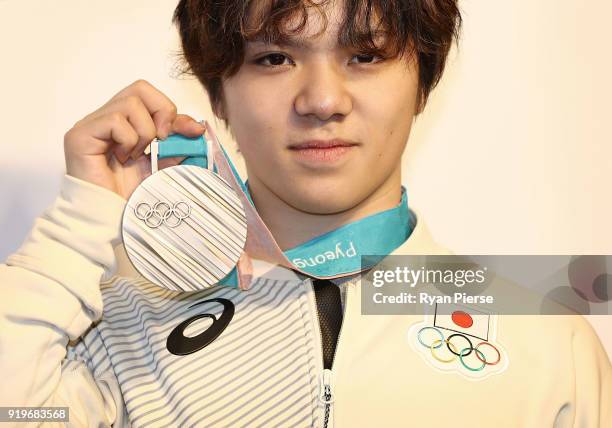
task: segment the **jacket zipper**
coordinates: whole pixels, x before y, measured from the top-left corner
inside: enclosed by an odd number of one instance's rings
[[[319,396],[319,400],[323,403],[325,407],[324,414],[324,419],[323,428],[327,428],[328,426],[329,417],[331,408],[331,404],[333,403],[334,399],[332,392],[331,380],[332,376],[332,369],[324,369],[321,378],[321,390]]]
[[[343,309],[342,323],[340,327],[332,361],[332,369],[325,369],[322,352],[322,342],[323,340],[318,315],[314,290],[312,280],[308,281],[311,288],[311,294],[312,298],[311,303],[314,305],[316,322],[314,323],[319,336],[319,348],[321,351],[321,366],[323,367],[320,382],[319,401],[324,404],[324,417],[323,428],[328,428],[329,418],[331,411],[331,406],[335,399],[333,388],[333,370],[336,360],[336,356],[339,346],[346,319],[347,308],[349,299],[349,289],[353,284],[349,281],[345,282],[344,286],[346,287],[345,298]]]

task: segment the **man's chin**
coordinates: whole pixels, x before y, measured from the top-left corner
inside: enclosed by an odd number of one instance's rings
[[[292,192],[287,202],[295,208],[306,213],[321,215],[329,215],[342,213],[352,209],[360,203],[361,199],[354,186],[352,187],[339,186],[329,187],[307,186],[305,190]]]

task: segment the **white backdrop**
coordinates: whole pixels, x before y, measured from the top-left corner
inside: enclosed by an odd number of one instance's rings
[[[612,197],[612,148],[609,128],[612,66],[606,20],[612,15],[612,2],[605,0],[512,0],[461,0],[465,20],[461,48],[450,57],[447,72],[423,116],[416,122],[404,159],[404,178],[411,204],[420,210],[437,240],[459,254],[612,254]],[[170,17],[178,0],[82,1],[0,0],[0,52],[2,56],[0,119],[2,134],[0,141],[0,193],[1,261],[19,246],[29,230],[33,220],[56,196],[64,169],[63,136],[72,124],[107,101],[114,93],[138,78],[146,79],[170,96],[183,112],[198,118],[212,119],[207,98],[196,80],[176,80],[171,73],[178,42]],[[590,318],[612,355],[612,317]],[[231,140],[216,124],[223,142],[229,145]],[[244,171],[241,161],[230,148],[240,172]]]

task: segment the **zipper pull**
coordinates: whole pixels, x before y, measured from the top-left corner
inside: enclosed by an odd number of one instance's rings
[[[321,378],[321,390],[319,396],[319,401],[324,404],[328,405],[334,402],[334,398],[332,386],[332,370],[328,369],[324,369]]]

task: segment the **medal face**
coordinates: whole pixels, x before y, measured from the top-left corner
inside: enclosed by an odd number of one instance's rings
[[[133,193],[129,199],[123,215],[122,232],[124,245],[129,259],[139,273],[154,284],[174,291],[196,291],[212,286],[229,274],[236,265],[243,251],[247,234],[247,224],[244,208],[238,196],[228,183],[212,171],[197,166],[178,165],[163,169],[146,178]]]

